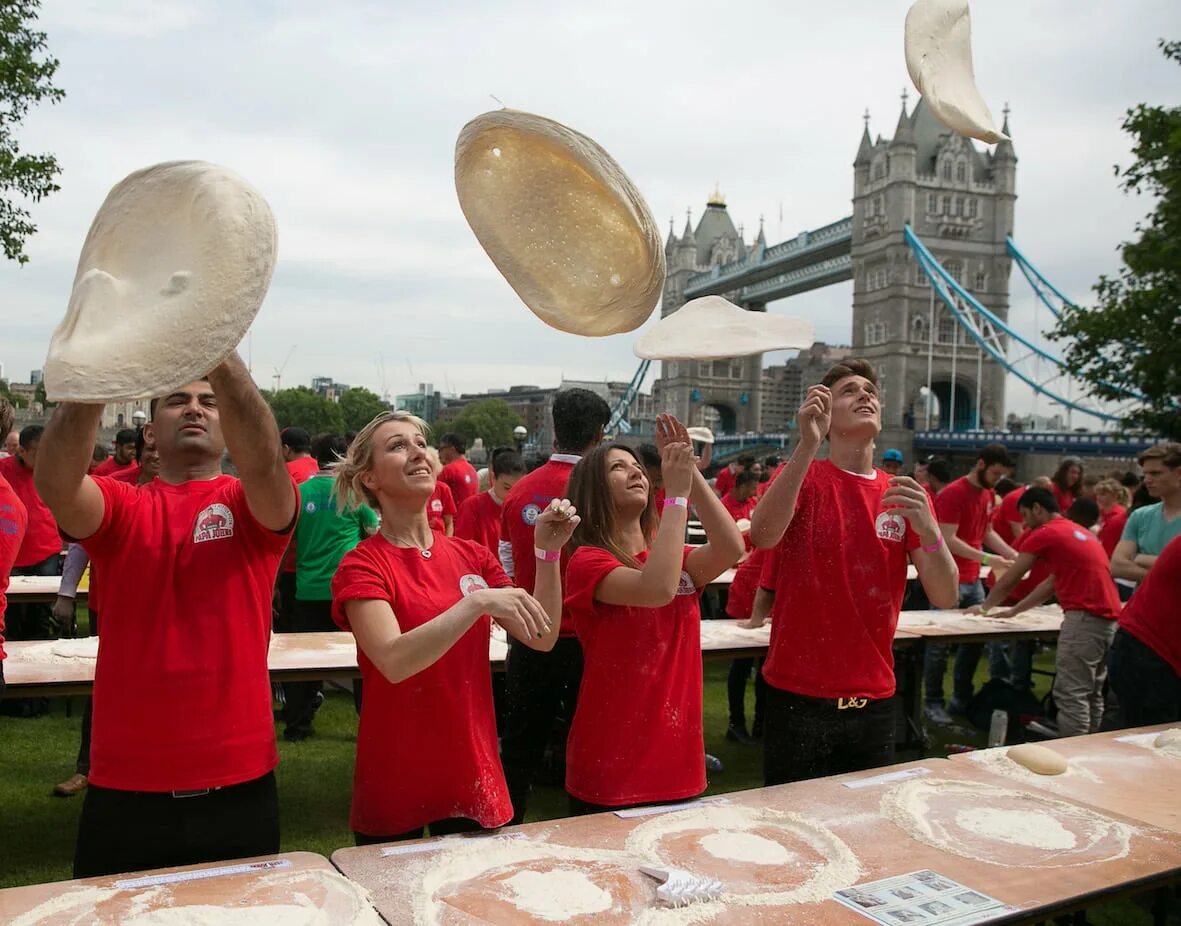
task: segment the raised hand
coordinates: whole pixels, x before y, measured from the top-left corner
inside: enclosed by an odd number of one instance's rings
[[[562,549],[570,540],[581,519],[568,499],[558,499],[554,498],[535,521],[534,543],[537,548],[548,551],[556,551]]]
[[[655,432],[655,445],[659,453],[663,456],[665,446],[671,443],[687,443],[691,448],[692,442],[687,429],[675,416],[668,414],[662,414],[657,416]]]
[[[662,459],[661,468],[663,485],[667,497],[688,497],[692,489],[694,474],[696,470],[694,456],[690,444],[682,442],[665,443],[661,455]]]
[[[552,627],[552,623],[539,602],[533,596],[519,588],[498,588],[496,589],[484,589],[473,594],[479,596],[482,612],[487,614],[509,633],[521,640],[541,638]]]
[[[939,529],[932,513],[927,493],[913,478],[906,476],[894,476],[889,481],[889,487],[883,496],[883,504],[886,509],[896,511],[904,517],[917,533],[930,535],[939,533]]]
[[[821,385],[815,385],[809,388],[804,401],[797,414],[797,422],[802,441],[817,446],[821,444],[828,433],[831,424],[832,396],[828,387]]]

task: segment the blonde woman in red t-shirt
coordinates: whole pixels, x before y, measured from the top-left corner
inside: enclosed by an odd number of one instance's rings
[[[342,506],[364,501],[381,512],[381,530],[345,555],[333,581],[333,618],[355,635],[365,692],[358,735],[351,822],[358,845],[421,837],[427,827],[433,836],[505,825],[513,814],[498,754],[488,646],[492,621],[533,649],[550,650],[557,641],[562,610],[559,553],[579,521],[568,501],[556,499],[537,517],[534,539],[538,578],[532,595],[514,587],[494,555],[482,545],[431,530],[426,508],[437,483],[428,456],[425,422],[405,412],[385,412],[360,431],[336,472],[336,491]]]
[[[658,521],[644,465],[630,448],[605,443],[583,457],[571,474],[568,494],[586,515],[575,534],[576,547],[566,571],[566,605],[584,651],[584,669],[577,707],[568,740],[566,784],[574,813],[689,798],[705,791],[699,591],[737,561],[745,549],[739,530],[696,466],[687,430],[674,417],[660,415],[656,434],[665,494],[662,517]],[[691,502],[708,536],[705,545],[687,547],[684,542],[688,508]]]

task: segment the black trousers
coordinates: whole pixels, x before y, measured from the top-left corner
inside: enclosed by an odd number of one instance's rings
[[[296,589],[296,572],[280,571],[276,581],[276,589],[273,599],[273,631],[278,632],[290,632],[295,629]]]
[[[322,681],[284,683],[284,705],[283,714],[287,731],[310,734],[316,705],[316,696],[322,688]],[[332,600],[310,601],[296,600],[294,610],[294,625],[288,629],[296,633],[325,632],[338,630],[331,616]]]
[[[1108,658],[1109,681],[1118,699],[1118,728],[1136,727],[1181,721],[1181,679],[1170,665],[1149,647],[1121,628],[1116,631]]]
[[[727,682],[727,688],[729,715],[729,723],[733,726],[745,728],[745,697],[746,685],[753,668],[755,672],[755,700],[754,723],[756,727],[763,720],[766,690],[766,683],[761,672],[762,661],[749,656],[731,661]]]
[[[578,640],[573,637],[559,638],[552,651],[547,653],[534,650],[514,639],[510,643],[506,664],[505,695],[505,720],[501,740],[501,758],[514,814],[510,826],[524,821],[528,796],[552,733],[560,720],[567,730],[574,714],[583,669],[583,654]]]
[[[214,790],[197,796],[175,797],[170,793],[133,792],[90,786],[86,791],[79,827],[73,874],[79,878],[274,854],[280,847],[278,802],[275,777],[272,771],[258,779]]]
[[[767,685],[764,736],[764,779],[767,786],[845,773],[889,765],[894,761],[896,728],[894,699],[869,700],[864,707],[840,709],[838,700],[810,698]]]
[[[441,820],[435,821],[425,826],[401,834],[378,836],[372,836],[354,831],[355,842],[356,846],[363,846],[391,842],[405,841],[423,838],[429,829],[430,837],[437,837],[456,834],[478,832],[483,829],[479,823],[467,818],[448,818]]]

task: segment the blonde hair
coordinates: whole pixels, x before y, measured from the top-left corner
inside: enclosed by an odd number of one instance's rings
[[[443,466],[440,457],[438,449],[433,446],[428,446],[425,451],[432,469],[432,473],[437,477],[442,470]]]
[[[376,495],[362,481],[362,476],[373,469],[373,439],[378,429],[389,422],[407,422],[413,425],[423,437],[427,437],[430,427],[424,420],[406,411],[398,410],[380,413],[361,429],[349,446],[345,457],[330,467],[335,477],[333,492],[336,499],[338,511],[357,508],[364,502],[376,511],[381,509]]]
[[[1104,478],[1097,483],[1094,487],[1095,495],[1103,494],[1111,496],[1116,499],[1117,503],[1126,507],[1130,502],[1131,497],[1128,488],[1111,478]]]

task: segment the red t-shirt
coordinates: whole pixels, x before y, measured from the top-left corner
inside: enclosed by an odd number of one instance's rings
[[[3,647],[4,616],[6,609],[6,591],[8,587],[10,574],[13,567],[25,533],[27,524],[27,515],[24,505],[6,480],[0,475],[0,661],[6,657]]]
[[[7,481],[24,506],[27,514],[27,528],[14,565],[19,568],[35,565],[62,551],[64,545],[52,512],[41,500],[35,488],[32,469],[24,465],[17,456],[0,459],[0,477]]]
[[[1124,608],[1119,618],[1120,627],[1149,648],[1169,664],[1177,675],[1181,678],[1181,622],[1178,618],[1178,603],[1181,599],[1181,537],[1176,537],[1167,544],[1148,573]]]
[[[1113,620],[1118,618],[1122,607],[1110,570],[1109,560],[1097,538],[1091,531],[1059,515],[1046,523],[1027,532],[1030,536],[1024,537],[1021,552],[1035,554],[1039,559],[1045,559],[1055,580],[1055,596],[1064,611],[1083,611],[1094,616]]]
[[[297,486],[309,479],[319,471],[319,464],[313,457],[309,456],[295,459],[286,463],[287,470],[292,476]],[[296,561],[297,557],[294,530],[290,535],[290,540],[282,561],[281,571],[285,573],[296,573]]]
[[[764,563],[771,550],[755,548],[744,561],[739,564],[727,594],[726,613],[732,618],[745,621],[751,617],[756,592],[760,585]]]
[[[1027,575],[1022,579],[1005,600],[1005,604],[1012,606],[1018,604],[1022,600],[1047,578],[1052,574],[1048,563],[1044,557],[1039,557]],[[1012,546],[1019,554],[1023,549],[1025,543],[1031,531],[1025,530],[1013,540]],[[996,584],[995,572],[991,572],[984,579],[985,588],[990,591]]]
[[[1056,483],[1052,483],[1051,488],[1053,494],[1057,502],[1060,512],[1064,515],[1076,499],[1078,497],[1074,492],[1060,488]]]
[[[498,556],[498,547],[500,536],[502,502],[497,501],[490,490],[470,497],[459,505],[454,524],[454,536],[464,539],[472,540],[487,548],[494,556]]]
[[[267,658],[270,634],[272,589],[288,535],[265,529],[250,513],[241,482],[225,475],[173,485],[158,479],[138,488],[101,477],[95,479],[106,504],[99,530],[81,542],[109,588],[117,591],[118,607],[104,608],[94,689],[90,781],[102,787],[153,792],[200,789],[246,782],[268,773],[277,763]]]
[[[1128,518],[1128,512],[1124,506],[1116,504],[1105,514],[1101,515],[1100,524],[1098,535],[1101,544],[1110,559],[1113,555],[1114,551],[1120,540]]]
[[[132,485],[136,485],[141,472],[141,468],[137,461],[129,465],[121,468],[115,473],[109,474],[110,479]],[[97,472],[91,475],[99,475]]]
[[[826,460],[811,463],[801,487],[795,511],[786,533],[765,561],[761,585],[775,590],[769,651],[762,671],[767,682],[777,688],[813,698],[863,697],[877,699],[891,697],[895,689],[892,645],[905,588],[909,552],[921,544],[918,535],[901,515],[884,510],[882,497],[889,487],[890,475],[878,469],[872,478],[846,472]]]
[[[966,476],[955,480],[946,486],[935,498],[935,507],[938,523],[957,524],[956,536],[975,549],[982,549],[985,535],[989,525],[989,517],[994,498],[993,490],[975,487]],[[981,565],[979,561],[954,556],[961,584],[974,582],[979,579]]]
[[[443,466],[438,476],[438,480],[444,483],[450,488],[456,505],[462,505],[464,501],[476,495],[479,491],[479,479],[477,471],[466,458],[459,458]]]
[[[1022,519],[1019,511],[1018,504],[1023,494],[1028,488],[1028,486],[1011,491],[1003,497],[1000,503],[994,507],[990,519],[990,523],[994,531],[1009,545],[1013,546],[1018,536],[1011,527],[1011,523],[1022,523]]]
[[[610,605],[594,600],[595,590],[607,575],[622,565],[612,554],[600,548],[584,546],[574,552],[567,571],[565,602],[584,652],[583,676],[567,746],[566,789],[574,797],[593,804],[612,806],[689,798],[706,789],[702,721],[702,661],[700,641],[700,591],[684,571],[674,601],[661,608]],[[685,547],[685,558],[694,548]],[[637,558],[646,561],[646,551]]]
[[[487,828],[503,825],[512,817],[512,808],[499,758],[489,656],[490,617],[483,616],[432,665],[396,685],[388,681],[358,647],[358,658],[364,684],[364,701],[359,725],[350,825],[354,831],[377,837],[401,833],[441,819],[466,816]],[[491,553],[476,543],[436,534],[427,558],[418,548],[398,548],[378,534],[360,543],[343,558],[333,580],[333,618],[345,630],[350,629],[343,604],[351,599],[388,601],[403,634],[429,622],[476,589],[510,587],[511,582]]]
[[[97,476],[113,476],[132,468],[138,470],[139,466],[138,462],[133,459],[124,464],[120,464],[113,455],[105,460],[93,469],[90,475]]]
[[[513,487],[501,508],[500,540],[509,543],[514,567],[513,581],[516,586],[532,593],[534,589],[536,570],[534,548],[534,525],[537,518],[553,499],[565,497],[570,474],[579,457],[573,455],[555,454],[544,464],[520,479]],[[569,613],[565,611],[559,635],[565,637],[574,636],[573,622],[567,618]],[[564,589],[566,571],[570,556],[567,546],[562,552],[560,566]]]
[[[717,475],[715,479],[715,491],[721,498],[730,492],[734,485],[736,474],[728,464]]]
[[[732,491],[721,497],[721,502],[723,506],[735,521],[745,518],[749,520],[758,500],[757,495],[752,496],[744,501],[739,502]]]
[[[427,502],[427,514],[430,530],[445,534],[446,526],[444,518],[449,515],[454,519],[457,511],[453,495],[450,488],[443,482],[437,481],[435,489]]]

